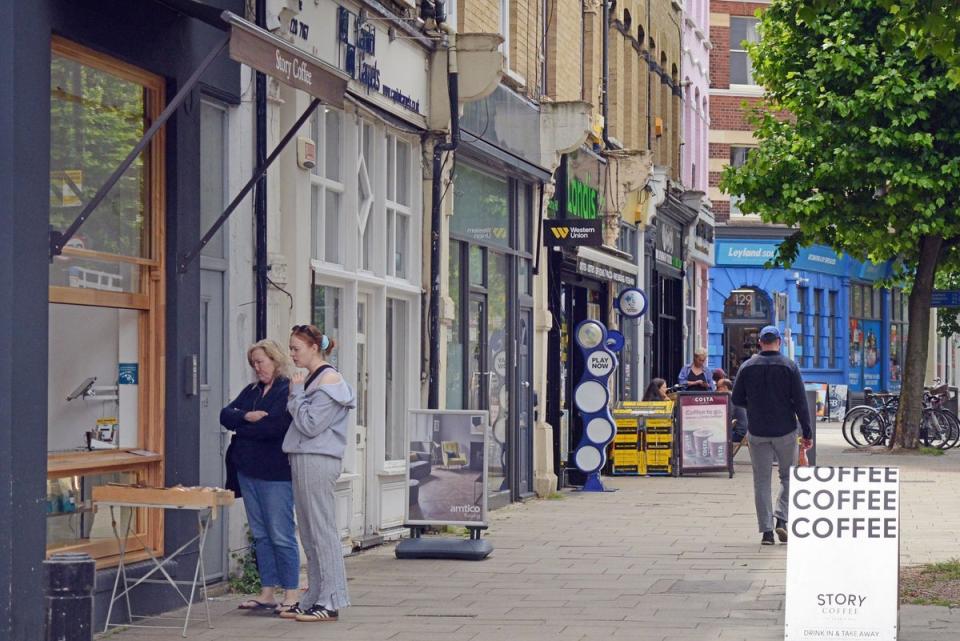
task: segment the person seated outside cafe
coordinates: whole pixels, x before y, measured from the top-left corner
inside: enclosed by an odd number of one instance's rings
[[[732,433],[732,442],[737,443],[742,441],[747,432],[748,422],[746,408],[731,403],[731,408],[733,428]],[[722,392],[732,393],[733,389],[733,382],[725,378],[717,382],[717,391]]]
[[[665,380],[661,378],[653,378],[645,390],[642,400],[645,402],[652,401],[664,401],[669,400],[667,393],[667,385]]]
[[[706,366],[707,356],[707,350],[703,348],[698,348],[694,353],[693,361],[682,368],[678,376],[678,383],[688,391],[712,391],[716,389],[713,380],[712,370]]]

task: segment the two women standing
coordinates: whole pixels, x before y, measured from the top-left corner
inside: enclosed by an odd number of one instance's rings
[[[221,412],[222,425],[237,432],[227,455],[229,489],[232,466],[237,469],[237,488],[242,493],[255,544],[263,588],[259,597],[241,604],[241,609],[275,608],[281,617],[304,622],[336,621],[341,608],[349,606],[344,565],[335,516],[334,490],[345,452],[349,410],[355,407],[353,390],[327,360],[335,342],[311,325],[294,326],[289,345],[293,365],[308,371],[289,375],[290,362],[275,341],[262,341],[251,347],[247,357],[259,379]],[[299,578],[299,562],[293,524],[294,509],[308,565],[308,586],[298,600],[295,596]],[[274,597],[275,585],[285,588],[285,600],[279,604]],[[265,486],[264,481],[279,484]]]

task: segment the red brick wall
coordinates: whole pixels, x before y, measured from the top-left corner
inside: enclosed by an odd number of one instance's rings
[[[724,224],[728,222],[730,217],[729,201],[713,201],[712,206],[712,210],[714,214],[715,220],[717,223]]]
[[[747,17],[754,16],[758,10],[763,12],[769,5],[769,3],[755,3],[725,0],[712,0],[710,4],[710,13],[719,13],[736,16],[745,16]]]
[[[710,40],[714,47],[710,51],[710,88],[729,88],[729,28],[725,27],[710,27]]]
[[[711,129],[718,130],[752,131],[753,127],[748,121],[747,116],[749,109],[760,102],[760,98],[747,98],[739,96],[712,95],[710,105]],[[745,111],[743,107],[744,102],[751,106]]]

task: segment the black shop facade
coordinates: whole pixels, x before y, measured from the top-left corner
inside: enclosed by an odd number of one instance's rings
[[[656,207],[656,217],[654,223],[647,226],[645,236],[645,281],[648,285],[650,313],[646,316],[645,329],[645,353],[649,355],[646,361],[647,370],[645,380],[662,377],[670,385],[674,385],[686,358],[693,355],[685,355],[685,314],[690,305],[685,285],[686,271],[685,240],[688,234],[688,227],[698,219],[698,212],[682,202],[678,191],[668,188],[663,202]]]
[[[548,308],[552,316],[552,327],[548,335],[546,421],[554,427],[553,459],[560,487],[582,485],[584,478],[571,459],[584,427],[573,402],[573,391],[583,374],[583,358],[573,339],[577,325],[587,319],[597,320],[609,328],[624,332],[625,344],[619,355],[619,366],[611,381],[611,405],[627,400],[639,400],[641,393],[638,368],[639,356],[639,324],[634,321],[621,322],[615,307],[616,298],[625,288],[638,287],[637,234],[635,225],[620,221],[620,216],[607,216],[607,161],[585,147],[563,156],[555,178],[555,197],[548,206],[549,218],[544,222],[543,237],[547,247],[548,293]],[[572,239],[554,231],[591,227],[596,234]],[[603,224],[605,220],[618,220],[620,230],[613,230]],[[603,243],[615,239],[615,245]]]

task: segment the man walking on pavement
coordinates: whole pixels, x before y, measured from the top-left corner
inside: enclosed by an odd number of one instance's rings
[[[798,453],[797,438],[797,421],[801,427],[804,448],[812,446],[812,434],[804,385],[797,364],[780,353],[781,337],[778,327],[770,325],[760,331],[760,352],[742,364],[738,372],[731,399],[733,404],[746,407],[748,419],[748,436],[754,482],[755,501],[759,530],[762,534],[761,544],[774,545],[774,530],[782,543],[787,543],[787,533],[790,467],[796,465]],[[781,489],[776,508],[772,508],[771,474],[775,459],[778,465]]]

